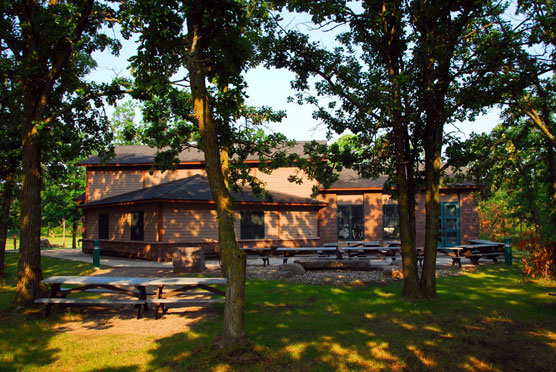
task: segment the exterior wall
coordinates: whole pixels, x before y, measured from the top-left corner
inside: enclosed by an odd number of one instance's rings
[[[150,187],[169,182],[189,177],[196,175],[206,175],[206,172],[204,168],[195,168],[191,169],[178,169],[174,171],[168,170],[164,172],[156,171],[151,174],[147,171],[145,171],[144,180],[145,178],[144,187]]]
[[[143,180],[142,182],[143,172],[140,170],[87,170],[87,202],[93,201],[137,190],[143,188]]]
[[[337,195],[334,193],[321,193],[318,197],[319,201],[327,203],[327,206],[319,210],[318,218],[319,222],[319,231],[322,243],[329,243],[337,241]]]
[[[338,195],[337,198],[337,204],[340,205],[363,205],[364,203],[364,196],[361,194],[357,194],[355,195]]]
[[[317,215],[316,210],[304,210],[294,209],[296,210],[281,211],[281,238],[288,239],[305,239],[318,238],[318,232]]]
[[[312,191],[312,187],[315,183],[315,181],[311,181],[302,173],[299,174],[303,180],[302,184],[293,183],[288,181],[288,177],[295,174],[299,171],[297,168],[289,167],[284,167],[275,170],[269,175],[262,172],[255,168],[253,171],[255,176],[260,180],[266,183],[266,189],[269,191],[274,191],[300,197],[304,197],[308,198],[311,197]]]
[[[86,210],[87,220],[86,239],[98,239],[99,232],[98,219],[98,214],[109,214],[109,240],[129,241],[131,234],[131,212],[140,211],[144,211],[144,241],[156,241],[158,226],[158,209],[156,205],[148,204],[143,205],[129,206],[114,208],[91,208]]]
[[[479,236],[479,218],[476,201],[472,193],[468,192],[460,192],[459,196],[460,204],[460,234],[462,243],[467,243],[468,240],[473,239],[477,239]]]
[[[323,193],[319,194],[319,200],[329,203],[327,207],[321,209],[319,213],[319,224],[321,243],[337,242],[337,205],[356,205],[363,199],[365,222],[365,240],[369,241],[376,240],[383,242],[383,230],[382,207],[386,204],[398,204],[389,195],[378,192],[373,192],[357,194],[350,192],[349,196],[333,193]],[[462,244],[469,240],[478,238],[479,232],[479,225],[477,207],[471,191],[467,190],[444,190],[440,196],[440,202],[457,202],[460,206],[460,240]],[[425,197],[423,193],[416,196],[416,244],[419,248],[425,245],[425,228],[426,220]]]
[[[169,170],[164,172],[155,171],[151,174],[147,169],[130,169],[128,168],[103,170],[91,169],[87,169],[87,202],[98,200],[125,193],[189,177],[195,175],[206,175],[206,171],[202,165],[179,169],[173,171]],[[311,197],[314,181],[310,181],[302,172],[300,175],[303,180],[303,184],[292,183],[288,181],[288,177],[299,171],[295,168],[285,167],[273,171],[269,176],[254,167],[252,172],[262,181],[266,184],[267,191],[273,191],[300,197]]]
[[[171,243],[182,242],[198,243],[203,242],[214,242],[218,240],[218,227],[216,219],[216,212],[210,205],[197,205],[193,206],[179,205],[173,205],[166,204],[164,207],[164,231],[163,242]]]
[[[422,192],[422,194],[416,195],[416,247],[424,247],[425,243],[425,235],[426,217],[425,196]]]
[[[277,208],[273,208],[269,210],[259,207],[247,208],[249,207],[244,207],[239,210],[234,211],[234,224],[236,236],[238,241],[242,241],[246,243],[251,242],[255,242],[258,240],[252,239],[241,239],[241,210],[247,210],[251,211],[262,210],[264,211],[265,237],[265,240],[272,239],[280,239],[281,230],[282,212]]]
[[[89,253],[92,249],[92,240],[98,239],[98,214],[109,213],[109,239],[101,241],[101,254],[124,257],[135,257],[163,261],[171,260],[172,253],[175,247],[200,246],[204,248],[205,254],[209,256],[217,254],[218,230],[214,206],[205,204],[163,204],[140,204],[135,206],[96,208],[85,209],[88,223],[87,234],[84,238],[83,252]],[[242,206],[239,210],[265,210],[265,239],[249,240],[240,239],[240,211],[236,212],[235,225],[239,246],[247,248],[260,247],[286,247],[319,246],[317,215],[318,207],[263,206]],[[144,242],[130,241],[130,213],[134,211],[144,211]]]
[[[365,240],[370,241],[376,241],[374,240],[382,241],[383,230],[382,211],[382,194],[378,193],[366,193],[363,195],[364,201],[365,235]]]

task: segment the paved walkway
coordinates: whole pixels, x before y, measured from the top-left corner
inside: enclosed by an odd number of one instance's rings
[[[172,268],[172,262],[157,262],[138,259],[129,259],[104,256],[100,256],[100,265],[111,267],[132,268]],[[83,253],[80,249],[50,249],[48,250],[40,250],[43,256],[51,257],[70,260],[84,262],[88,262],[92,264],[92,255]],[[442,254],[437,257],[437,267],[450,266],[452,263],[452,258]],[[252,266],[262,266],[262,260],[259,256],[253,255],[247,257],[247,265]],[[384,260],[372,260],[372,266],[388,266],[392,263],[388,257]],[[282,264],[282,257],[269,257],[270,266],[278,266]],[[205,263],[208,268],[219,266],[219,260],[209,259]],[[469,267],[473,266],[470,261],[465,259],[461,261],[463,267]],[[487,264],[493,261],[484,259],[479,263],[483,264]],[[288,263],[292,261],[301,256],[289,257]],[[395,261],[397,265],[401,265],[401,260],[398,256]],[[7,253],[16,251],[6,250]]]

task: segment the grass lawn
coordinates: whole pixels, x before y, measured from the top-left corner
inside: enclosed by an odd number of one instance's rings
[[[425,301],[406,301],[400,298],[401,283],[376,287],[338,287],[288,284],[280,282],[247,281],[245,322],[247,333],[257,352],[223,360],[210,347],[221,331],[221,321],[200,322],[190,331],[159,339],[155,337],[138,337],[127,334],[107,334],[101,337],[80,338],[68,333],[54,333],[51,326],[65,321],[69,314],[42,321],[38,312],[16,313],[10,308],[9,301],[14,292],[15,255],[7,255],[8,273],[6,283],[0,290],[0,371],[36,370],[45,371],[158,371],[366,371],[370,370],[453,371],[556,371],[556,298],[547,294],[555,291],[556,283],[547,281],[523,281],[518,266],[482,266],[476,271],[459,277],[439,278],[437,299]],[[85,274],[91,265],[43,259],[45,274]]]
[[[59,248],[63,247],[64,241],[66,248],[72,248],[72,239],[71,230],[67,230],[66,233],[65,240],[61,232],[55,232],[54,236],[49,236],[46,229],[41,230],[41,239],[48,239],[50,244],[55,245]],[[19,235],[17,231],[9,231],[7,236],[6,249],[9,250],[14,250],[14,241],[13,236],[16,235],[16,240],[15,249],[19,249],[20,241]],[[76,242],[77,248],[81,249],[81,244],[79,241],[82,237],[80,233],[76,236]]]

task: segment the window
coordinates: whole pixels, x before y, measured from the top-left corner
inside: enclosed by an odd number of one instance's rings
[[[400,238],[398,208],[397,204],[387,204],[383,206],[383,240],[399,240]]]
[[[131,215],[131,240],[142,241],[144,240],[144,212],[140,211],[136,212],[132,212]]]
[[[364,230],[363,205],[352,205],[350,206],[338,206],[338,240],[364,240]]]
[[[109,214],[99,214],[98,217],[98,239],[109,239]]]
[[[264,239],[265,235],[264,222],[264,211],[242,211],[240,215],[241,216],[240,227],[240,235],[241,239]]]

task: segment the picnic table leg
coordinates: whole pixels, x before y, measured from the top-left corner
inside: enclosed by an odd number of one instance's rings
[[[146,288],[145,286],[136,286],[137,289],[139,293],[139,300],[144,300],[146,301]],[[146,304],[142,305],[136,305],[137,309],[137,319],[140,319],[141,317],[141,307],[143,306],[145,313],[148,309],[148,306],[146,302],[144,303]]]
[[[460,269],[462,267],[461,262],[461,258],[463,257],[458,256],[456,257],[452,257],[452,265],[450,266],[454,266],[457,263]]]
[[[163,314],[166,310],[164,304],[156,304],[154,309],[155,315],[155,319],[158,319],[158,312],[160,308],[162,308],[162,312]],[[157,292],[157,299],[162,299],[163,297],[163,285],[158,285]]]
[[[61,284],[57,283],[52,283],[51,286],[50,291],[49,298],[54,298],[65,297],[61,292]],[[45,308],[44,317],[44,318],[49,317],[52,304],[51,303],[47,303]]]

